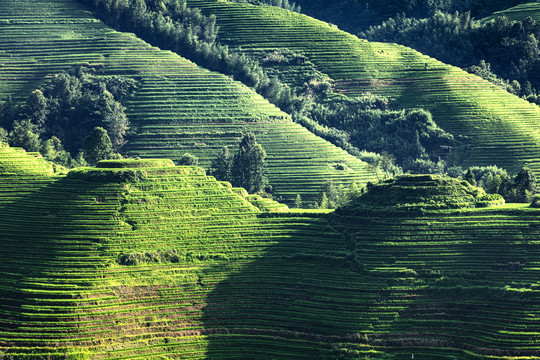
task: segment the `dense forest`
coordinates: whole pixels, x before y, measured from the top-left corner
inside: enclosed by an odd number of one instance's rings
[[[41,152],[45,158],[65,166],[83,166],[87,161],[94,163],[120,151],[126,141],[126,134],[129,129],[129,121],[126,116],[124,107],[121,102],[134,93],[136,86],[136,79],[114,76],[97,76],[94,70],[83,67],[77,67],[68,72],[58,74],[42,88],[34,90],[29,96],[25,104],[15,104],[9,100],[0,103],[0,140],[6,141],[12,146],[20,147],[32,152]],[[94,148],[85,145],[88,136],[95,134],[94,128],[99,128],[106,133],[100,135],[110,144],[104,145],[111,148],[103,155],[93,156]],[[98,146],[104,146],[101,141]]]

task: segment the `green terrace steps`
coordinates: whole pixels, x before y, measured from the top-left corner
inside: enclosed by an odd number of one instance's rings
[[[0,352],[15,359],[239,359],[353,359],[364,358],[387,359],[415,358],[434,359],[493,359],[538,358],[539,346],[534,340],[539,332],[540,210],[516,203],[484,208],[471,206],[482,193],[463,183],[434,176],[412,176],[381,184],[348,206],[330,213],[302,210],[275,212],[264,210],[275,206],[206,175],[201,167],[175,166],[169,160],[123,160],[102,161],[97,167],[72,170],[68,175],[13,172],[0,176]],[[404,194],[401,204],[424,206],[425,212],[356,212],[362,202],[387,208],[397,189]],[[431,198],[455,205],[454,191],[469,202],[458,207],[426,207]],[[14,162],[13,168],[37,159],[23,152]],[[3,194],[12,192],[12,199],[4,201]]]
[[[528,2],[511,8],[493,13],[494,14],[482,20],[485,21],[492,20],[500,16],[505,16],[510,20],[514,20],[521,21],[530,16],[536,21],[540,21],[540,3],[536,2]]]
[[[220,28],[218,39],[232,47],[256,54],[277,49],[289,49],[304,55],[317,69],[334,80],[338,91],[351,96],[372,93],[390,97],[395,108],[424,108],[430,111],[439,126],[453,134],[465,136],[464,145],[452,150],[451,156],[464,166],[481,165],[498,165],[516,174],[522,166],[528,165],[540,176],[540,161],[537,156],[540,150],[540,135],[537,125],[540,121],[540,108],[506,92],[491,83],[457,68],[445,64],[401,45],[371,42],[355,37],[321,21],[276,7],[214,0],[187,0],[188,5],[200,8],[205,15],[215,14]],[[538,6],[533,4],[521,5],[529,8]]]
[[[253,261],[263,257],[267,248],[274,245],[283,250],[285,262],[304,257],[316,259],[320,257],[339,260],[343,251],[333,245],[342,243],[343,237],[330,227],[318,214],[281,212],[272,214],[275,203],[264,203],[267,213],[250,204],[263,202],[206,175],[203,170],[196,167],[174,167],[170,161],[145,159],[104,161],[95,168],[75,169],[66,176],[49,176],[46,184],[30,193],[19,194],[18,201],[0,204],[0,245],[5,250],[0,255],[0,351],[17,359],[60,358],[71,357],[84,359],[170,357],[207,358],[207,351],[215,351],[225,358],[231,356],[229,347],[244,344],[251,355],[271,358],[292,356],[304,358],[319,352],[320,342],[295,336],[291,330],[272,330],[273,317],[262,319],[268,324],[259,329],[237,329],[210,313],[240,298],[232,292],[218,302],[212,297],[211,312],[207,310],[209,298],[218,285]],[[1,190],[19,187],[9,176],[0,176]],[[262,282],[270,287],[278,279],[272,275]],[[237,334],[237,340],[231,339],[225,334]],[[41,180],[45,175],[34,175]]]
[[[277,202],[267,198],[263,198],[259,195],[252,195],[248,194],[244,188],[233,188],[233,191],[243,197],[252,204],[257,207],[264,212],[288,212],[289,208],[285,204],[281,204]],[[225,186],[230,185],[229,183]]]
[[[208,168],[221,147],[226,145],[234,152],[243,134],[248,131],[254,132],[268,154],[269,180],[275,191],[274,195],[291,204],[298,193],[307,202],[314,202],[321,186],[329,178],[337,184],[366,183],[374,178],[365,163],[311,133],[291,120],[289,116],[247,87],[229,77],[200,68],[191,62],[169,51],[163,51],[136,38],[133,34],[116,32],[96,19],[75,0],[20,0],[15,7],[7,2],[0,2],[0,100],[9,96],[16,101],[24,101],[31,91],[45,83],[54,74],[81,65],[102,69],[106,74],[133,77],[138,80],[138,87],[134,96],[126,101],[127,115],[136,134],[130,138],[124,150],[128,156],[146,158],[169,158],[177,162],[186,151],[197,156],[201,165]],[[337,168],[338,163],[347,164],[346,172]]]
[[[27,153],[24,149],[10,147],[6,144],[0,141],[0,175],[4,176],[9,175],[39,175],[43,176],[47,175],[51,175],[55,173],[56,169],[60,170],[59,168],[44,160],[40,154]]]

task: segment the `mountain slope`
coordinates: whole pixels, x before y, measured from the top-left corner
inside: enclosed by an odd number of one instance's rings
[[[188,5],[201,8],[204,14],[215,14],[220,28],[219,39],[235,48],[242,48],[245,52],[286,48],[304,54],[319,70],[335,80],[337,90],[349,95],[358,95],[368,92],[390,97],[395,100],[393,106],[397,108],[407,108],[422,107],[432,112],[434,119],[439,126],[455,135],[465,136],[462,147],[451,149],[450,164],[475,165],[499,165],[514,173],[526,164],[540,175],[540,162],[535,154],[540,150],[540,136],[537,125],[540,120],[540,108],[514,96],[489,83],[458,68],[452,67],[405,47],[393,44],[367,42],[327,24],[309,17],[274,7],[232,3],[212,0],[188,0]]]
[[[435,210],[436,206],[422,207],[444,199],[454,205],[463,203],[448,191],[459,186],[464,200],[475,190],[467,184],[432,176],[406,177],[380,185],[396,191],[374,191],[333,214],[291,212],[264,214],[225,184],[216,181],[197,167],[176,167],[166,160],[124,160],[100,163],[99,167],[75,170],[66,175],[24,174],[20,171],[0,175],[0,247],[0,331],[0,352],[15,359],[98,359],[177,358],[224,359],[228,358],[355,359],[361,358],[398,359],[412,356],[433,359],[537,358],[538,346],[529,341],[538,331],[537,291],[539,210],[513,204],[490,208],[471,208],[466,201],[456,209]],[[407,191],[406,208],[389,213],[390,195]],[[11,167],[23,169],[33,156],[21,154]],[[22,179],[28,187],[19,194]],[[416,213],[409,210],[412,203],[418,207]]]
[[[95,19],[74,0],[48,1],[23,0],[15,7],[5,3],[0,4],[0,98],[10,96],[16,100],[24,100],[31,90],[44,83],[48,77],[74,66],[85,65],[100,69],[104,74],[134,77],[138,79],[138,90],[127,104],[127,114],[136,133],[125,148],[126,153],[131,156],[171,158],[176,161],[186,152],[196,155],[204,166],[208,166],[222,146],[228,145],[233,153],[244,132],[251,131],[266,150],[268,157],[270,183],[275,189],[275,195],[292,202],[298,193],[307,201],[315,200],[320,187],[329,178],[338,183],[349,183],[356,180],[362,184],[373,178],[365,163],[323,140],[291,121],[290,117],[248,88],[228,77],[202,69],[175,54],[152,47],[130,34],[115,32]]]

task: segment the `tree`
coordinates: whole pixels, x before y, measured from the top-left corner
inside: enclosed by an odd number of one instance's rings
[[[327,196],[326,193],[323,193],[320,201],[318,204],[318,208],[321,209],[325,209],[332,208],[331,204],[330,204]]]
[[[220,151],[217,156],[213,161],[211,165],[210,171],[210,175],[214,176],[217,180],[222,181],[227,181],[231,182],[231,175],[232,157],[227,147],[225,145]]]
[[[63,104],[67,106],[71,106],[72,102],[81,95],[81,82],[76,76],[70,76],[67,72],[63,72],[58,74],[44,90],[48,98],[56,98],[60,100]]]
[[[111,140],[107,132],[104,128],[100,127],[95,127],[85,139],[83,148],[85,160],[92,165],[94,165],[101,160],[107,159],[111,157],[113,153]]]
[[[529,168],[525,167],[516,175],[514,181],[516,192],[516,201],[521,202],[531,202],[532,196],[536,194],[536,179],[534,173]]]
[[[178,162],[178,165],[187,166],[197,166],[198,164],[198,158],[195,156],[189,153],[185,153],[180,159]]]
[[[0,142],[4,142],[7,143],[8,141],[8,137],[9,133],[5,129],[0,127]]]
[[[295,200],[295,207],[298,208],[302,208],[303,202],[302,204],[302,199],[300,195],[301,194],[297,194]]]
[[[335,186],[334,182],[332,180],[328,180],[322,185],[320,190],[318,199],[318,203],[321,204],[326,203],[325,207],[319,207],[322,208],[335,208],[338,198],[338,191]]]
[[[61,142],[55,135],[53,137],[44,142],[41,149],[41,154],[48,160],[53,161],[64,166],[70,166],[73,160],[70,154],[66,151],[65,151]]]
[[[362,192],[362,191],[358,184],[355,179],[355,181],[353,181],[351,185],[347,190],[345,195],[345,199],[343,199],[343,203],[350,201],[355,198],[359,196]]]
[[[113,149],[117,151],[125,144],[124,137],[129,127],[129,122],[126,116],[124,107],[119,102],[115,101],[113,95],[107,90],[103,89],[100,95],[99,105],[102,116],[102,122],[106,128],[112,143]]]
[[[465,180],[471,184],[471,185],[476,186],[477,184],[475,177],[471,168],[469,168],[466,172],[464,176],[464,180]]]
[[[384,150],[376,159],[376,160],[368,164],[369,170],[374,173],[379,181],[383,179],[379,179],[379,171],[382,170],[384,174],[384,178],[390,177],[396,172],[397,168],[395,164],[395,157]]]
[[[261,145],[257,143],[254,134],[248,132],[242,139],[239,146],[239,151],[233,158],[231,170],[231,179],[234,186],[244,187],[249,193],[258,193],[263,192],[268,182],[266,175],[267,171],[265,159],[266,159],[266,154]]]
[[[2,127],[9,130],[11,127],[15,118],[16,113],[17,109],[12,100],[9,96],[5,102],[0,101],[0,127]]]
[[[21,147],[30,152],[38,152],[41,147],[41,141],[38,134],[36,133],[35,126],[28,120],[21,120],[14,123],[13,129],[10,133],[8,138],[10,146]]]
[[[44,132],[44,127],[48,112],[47,107],[47,100],[41,90],[34,90],[30,95],[27,100],[26,107],[26,111],[29,118],[33,124],[37,125],[37,132]]]

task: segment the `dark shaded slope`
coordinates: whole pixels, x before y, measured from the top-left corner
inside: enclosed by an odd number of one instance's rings
[[[508,359],[519,356],[537,358],[540,349],[530,342],[538,330],[537,314],[538,290],[536,285],[538,217],[536,210],[513,206],[490,209],[460,209],[424,212],[378,213],[354,212],[363,206],[353,204],[330,215],[325,215],[312,225],[297,229],[294,236],[269,247],[262,258],[251,263],[219,284],[209,296],[205,314],[205,326],[217,329],[207,351],[211,358],[291,358],[356,359],[366,357],[380,359],[423,358],[430,359]],[[322,242],[320,226],[324,227],[326,241]],[[413,204],[425,203],[425,199],[417,198]]]

